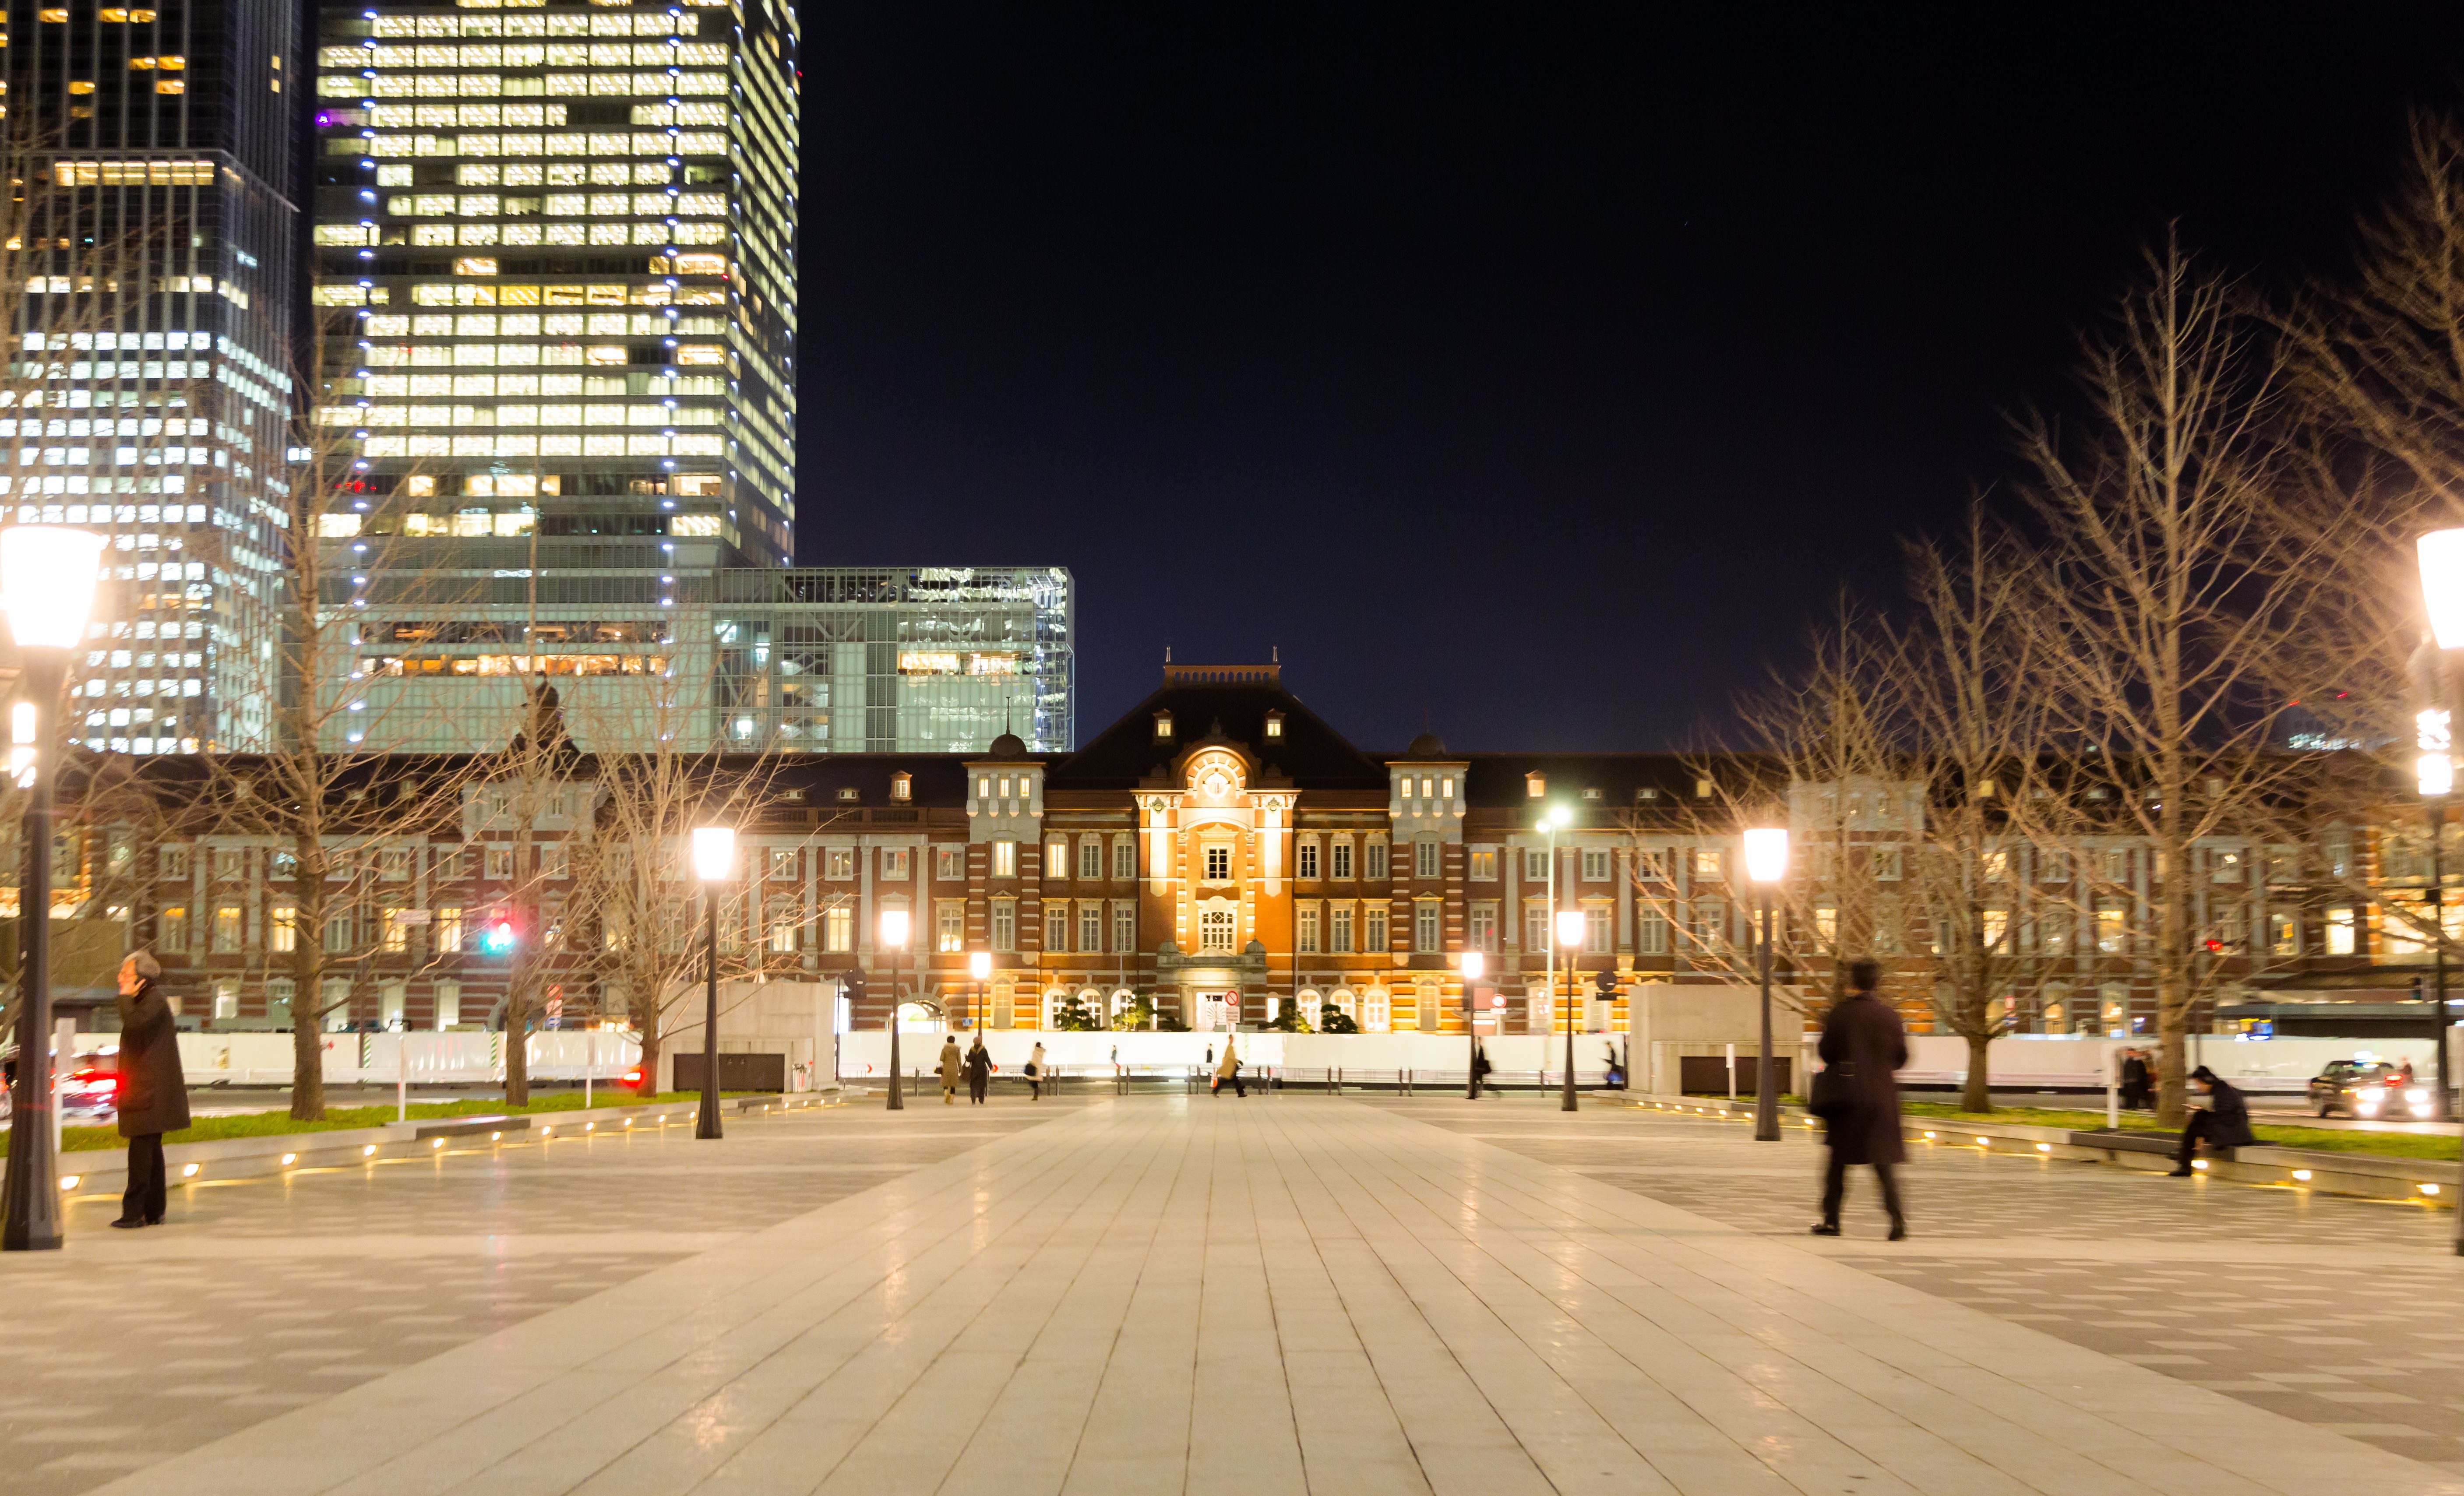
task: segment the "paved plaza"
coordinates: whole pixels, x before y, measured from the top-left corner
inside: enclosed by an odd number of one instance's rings
[[[1804,1136],[1755,1146],[1743,1126],[1594,1103],[1571,1118],[1545,1099],[1080,1096],[974,1109],[855,1107],[732,1123],[725,1142],[698,1144],[681,1128],[180,1190],[170,1229],[109,1233],[107,1205],[77,1205],[66,1253],[0,1260],[0,1313],[35,1365],[0,1401],[0,1492],[285,1493],[1290,1491],[1818,1493],[2464,1492],[2464,1282],[2446,1213],[1943,1149],[1911,1167],[1916,1239],[1887,1245],[1866,1193],[1839,1242],[1804,1236],[1816,1153]]]

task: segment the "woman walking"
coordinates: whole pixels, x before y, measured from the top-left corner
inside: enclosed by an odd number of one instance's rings
[[[969,1089],[971,1104],[982,1104],[986,1101],[991,1065],[989,1054],[979,1031],[966,1056],[965,1068]]]
[[[963,1060],[954,1034],[945,1036],[945,1043],[938,1056],[937,1067],[945,1105],[954,1105],[963,1069]]]
[[[1848,994],[1825,1017],[1818,1051],[1827,1072],[1838,1071],[1843,1104],[1825,1117],[1825,1139],[1829,1152],[1819,1222],[1811,1229],[1817,1236],[1837,1237],[1847,1171],[1851,1165],[1866,1164],[1874,1167],[1890,1224],[1888,1239],[1895,1242],[1907,1238],[1904,1214],[1893,1169],[1905,1158],[1895,1072],[1905,1065],[1908,1053],[1904,1029],[1897,1013],[1878,997],[1879,963],[1868,959],[1850,963]]]
[[[1227,1038],[1223,1055],[1215,1074],[1214,1088],[1218,1092],[1222,1085],[1228,1083],[1234,1086],[1238,1096],[1245,1099],[1245,1082],[1241,1073],[1241,1061],[1234,1042]]]
[[[1031,1099],[1040,1101],[1045,1067],[1045,1051],[1039,1039],[1033,1047],[1024,1072],[1030,1084]]]

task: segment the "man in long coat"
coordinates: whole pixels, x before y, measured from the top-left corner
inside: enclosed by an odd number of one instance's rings
[[[1848,995],[1835,1005],[1825,1020],[1817,1052],[1826,1068],[1846,1068],[1848,1107],[1824,1124],[1829,1153],[1822,1201],[1822,1221],[1812,1229],[1815,1235],[1838,1236],[1847,1168],[1858,1163],[1874,1166],[1890,1223],[1889,1240],[1904,1241],[1907,1232],[1894,1168],[1905,1160],[1895,1072],[1907,1063],[1906,1034],[1898,1014],[1876,994],[1880,966],[1869,959],[1851,963]]]
[[[175,1018],[157,982],[162,969],[149,953],[138,952],[127,957],[120,970],[118,1005],[121,1023],[117,1104],[119,1132],[129,1143],[122,1214],[110,1224],[124,1229],[163,1223],[166,1207],[167,1191],[162,1136],[187,1128],[190,1115],[177,1042]]]

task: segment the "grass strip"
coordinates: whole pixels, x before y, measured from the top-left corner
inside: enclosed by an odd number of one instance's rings
[[[2414,1159],[2454,1160],[2459,1157],[2459,1138],[2448,1135],[2368,1132],[2255,1123],[2253,1130],[2262,1145]],[[1987,1113],[1967,1112],[1950,1104],[1903,1100],[1903,1115],[1978,1124],[1998,1123],[2057,1128],[2083,1132],[2104,1128],[2105,1112],[2100,1111],[2004,1106]],[[2144,1113],[2123,1113],[2120,1124],[2123,1132],[2177,1136]]]
[[[324,1120],[297,1121],[282,1111],[196,1117],[191,1127],[164,1136],[165,1144],[172,1144],[377,1127],[394,1123],[400,1118],[396,1106],[380,1106],[329,1109]],[[530,1115],[584,1110],[581,1091],[561,1091],[537,1097],[523,1107],[510,1107],[500,1100],[471,1099],[411,1104],[408,1109],[409,1120],[495,1115]],[[120,1148],[125,1144],[115,1126],[67,1126],[62,1129],[62,1153]],[[690,1104],[698,1103],[700,1092],[671,1092],[640,1097],[622,1091],[602,1090],[592,1099],[591,1108]],[[730,1091],[729,1096],[754,1094]]]

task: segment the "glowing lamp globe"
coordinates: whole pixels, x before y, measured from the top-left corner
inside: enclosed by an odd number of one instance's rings
[[[2464,527],[2428,532],[2417,540],[2418,562],[2427,615],[2439,648],[2450,649],[2464,648]]]
[[[2423,797],[2444,797],[2453,791],[2454,779],[2454,761],[2451,755],[2444,753],[2424,753],[2417,759],[2417,789]]]
[[[81,641],[91,612],[104,537],[91,532],[55,526],[13,526],[0,531],[0,607],[6,610],[14,640],[20,648],[67,649]]]
[[[1559,944],[1570,949],[1581,944],[1586,934],[1587,916],[1581,910],[1565,910],[1555,915],[1556,934]]]
[[[692,857],[696,877],[705,882],[717,882],[726,879],[733,871],[735,848],[735,832],[732,827],[720,826],[693,827],[692,834]]]
[[[906,910],[885,910],[880,916],[880,934],[883,944],[894,949],[904,949],[908,943],[910,929],[909,915]]]
[[[1767,884],[1781,881],[1786,875],[1789,859],[1789,832],[1784,828],[1749,828],[1744,833],[1744,850],[1749,879],[1753,882]]]
[[[988,979],[992,971],[992,957],[990,952],[979,951],[970,955],[969,967],[972,978],[979,982]]]
[[[1468,980],[1478,980],[1484,976],[1485,964],[1484,952],[1477,950],[1469,950],[1462,953],[1460,962],[1462,975]]]

